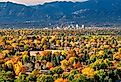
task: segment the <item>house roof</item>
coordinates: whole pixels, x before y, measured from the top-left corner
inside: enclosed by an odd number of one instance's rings
[[[30,51],[30,56],[36,56],[38,54],[36,53],[41,54],[44,52],[42,51]],[[62,50],[45,50],[43,51],[52,52],[52,54],[56,52],[62,52]]]

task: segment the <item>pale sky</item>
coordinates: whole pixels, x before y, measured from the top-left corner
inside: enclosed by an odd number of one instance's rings
[[[29,5],[44,4],[43,3],[47,2],[60,1],[70,1],[77,2],[75,1],[79,2],[86,1],[88,0],[0,0],[0,2],[5,2],[9,1],[22,4]]]

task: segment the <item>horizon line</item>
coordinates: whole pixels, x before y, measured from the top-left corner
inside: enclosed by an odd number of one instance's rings
[[[28,6],[34,6],[39,5],[43,5],[47,3],[60,2],[69,2],[78,3],[82,3],[87,1],[89,0],[84,0],[86,1],[56,1],[46,2],[42,3],[32,4],[21,3],[10,1],[1,1],[0,3],[11,3],[23,5]]]

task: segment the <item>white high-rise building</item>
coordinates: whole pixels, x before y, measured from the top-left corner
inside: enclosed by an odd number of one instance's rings
[[[85,25],[82,25],[82,28],[85,28]]]
[[[76,24],[76,28],[79,28],[79,26],[80,25]]]

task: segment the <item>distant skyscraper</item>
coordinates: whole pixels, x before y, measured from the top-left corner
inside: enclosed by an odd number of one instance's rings
[[[84,24],[83,26],[82,24],[82,28],[85,28]]]
[[[80,25],[76,24],[76,28],[80,27],[78,26]]]

